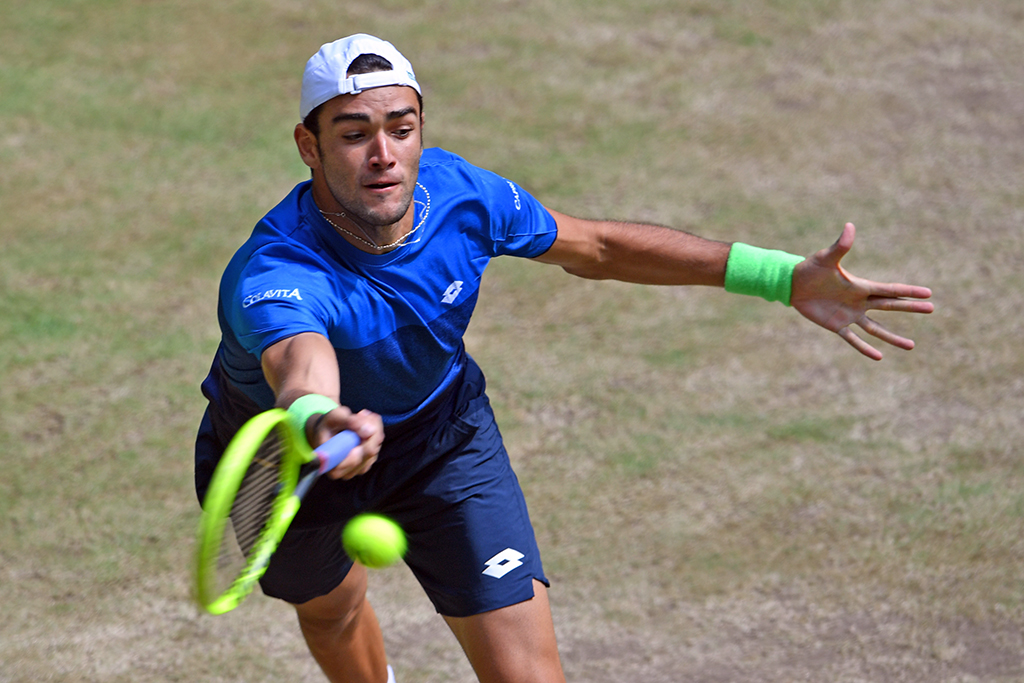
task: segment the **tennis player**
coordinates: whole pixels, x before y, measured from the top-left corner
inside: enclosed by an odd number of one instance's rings
[[[293,604],[308,647],[330,680],[363,683],[393,681],[378,622],[366,598],[367,571],[346,558],[340,539],[344,522],[360,511],[371,510],[393,517],[408,534],[407,564],[464,649],[481,682],[564,682],[547,595],[548,585],[524,500],[489,406],[483,374],[464,348],[463,337],[478,297],[482,274],[490,259],[506,254],[554,264],[579,277],[664,285],[707,285],[781,301],[875,360],[882,354],[852,330],[851,325],[899,349],[913,349],[913,343],[868,318],[868,310],[931,313],[928,288],[863,280],[841,269],[840,260],[854,244],[854,226],[847,224],[838,242],[806,259],[779,252],[714,241],[663,227],[579,219],[548,209],[518,185],[440,149],[423,149],[423,97],[411,64],[389,43],[361,33],[323,46],[306,65],[294,139],[301,157],[313,173],[262,219],[228,265],[221,281],[218,314],[223,338],[202,389],[209,402],[196,442],[196,487],[201,498],[226,443],[246,419],[273,406],[288,408],[301,419],[314,446],[347,427],[359,433],[362,443],[310,493],[260,584],[265,593]]]

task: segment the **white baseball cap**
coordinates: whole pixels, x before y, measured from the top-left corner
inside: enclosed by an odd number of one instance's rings
[[[358,94],[367,89],[390,86],[408,86],[422,94],[411,64],[391,43],[367,34],[355,34],[324,45],[308,60],[303,77],[300,106],[300,118],[304,120],[313,109],[334,97],[345,94]],[[373,54],[384,58],[392,64],[394,70],[346,76],[350,66],[357,57],[365,54]]]

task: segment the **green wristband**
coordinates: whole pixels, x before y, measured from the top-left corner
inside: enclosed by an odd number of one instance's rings
[[[737,242],[732,245],[727,263],[725,277],[725,288],[728,292],[762,297],[768,301],[780,301],[789,307],[792,291],[792,278],[795,266],[804,260],[803,257],[776,250],[768,250]]]
[[[328,397],[317,394],[307,394],[297,399],[289,406],[288,411],[298,432],[306,439],[306,425],[311,415],[326,413],[340,406],[339,404]]]

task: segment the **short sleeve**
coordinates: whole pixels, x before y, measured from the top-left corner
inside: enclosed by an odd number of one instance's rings
[[[557,227],[554,218],[533,196],[518,185],[491,172],[479,170],[489,211],[490,233],[494,256],[509,255],[531,258],[541,255],[551,247],[557,235]]]
[[[224,302],[227,315],[238,342],[249,352],[259,358],[265,349],[281,340],[305,332],[315,332],[327,336],[329,303],[335,296],[324,266],[308,253],[285,244],[273,244],[254,252],[240,274],[235,291],[227,293],[232,299]]]

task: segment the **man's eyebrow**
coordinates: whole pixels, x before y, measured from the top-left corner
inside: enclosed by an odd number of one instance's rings
[[[368,123],[370,119],[369,115],[361,113],[339,113],[330,120],[333,125],[344,121],[359,121]]]
[[[417,113],[417,107],[410,106],[403,109],[395,111],[390,112],[387,117],[387,120],[392,120],[402,118],[409,115],[413,115]]]
[[[340,113],[331,119],[331,124],[336,124],[345,121],[356,121],[365,123],[369,123],[371,119],[369,115],[364,113]],[[390,112],[386,115],[386,120],[390,121],[402,118],[409,115],[415,115],[417,112],[417,107],[412,106],[402,109]]]

